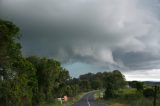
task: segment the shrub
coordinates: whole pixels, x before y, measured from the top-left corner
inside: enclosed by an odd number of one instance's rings
[[[146,97],[153,97],[154,94],[154,90],[152,88],[148,88],[143,91],[143,95]]]

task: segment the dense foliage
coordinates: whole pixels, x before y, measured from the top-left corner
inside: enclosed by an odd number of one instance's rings
[[[153,97],[154,95],[154,90],[152,88],[148,88],[143,91],[143,95],[146,97]]]
[[[122,73],[121,75],[121,72],[117,70],[114,71],[107,74],[109,75],[106,76],[104,81],[106,82],[105,89],[106,87],[105,92],[105,98],[111,98],[117,95],[115,95],[116,93],[115,92],[120,89],[125,87],[126,85],[125,77],[124,77]]]
[[[131,88],[136,88],[138,92],[139,91],[142,91],[144,88],[144,83],[143,82],[135,81],[132,81],[128,82],[128,83]]]
[[[17,105],[15,106],[22,105],[27,105],[32,104],[33,92],[34,91],[37,89],[37,85],[36,84],[37,80],[35,78],[35,68],[33,68],[33,65],[24,58],[22,56],[20,49],[21,48],[20,44],[16,42],[16,41],[19,36],[19,28],[16,27],[13,23],[6,21],[4,21],[0,20],[0,101],[1,105],[6,106]]]

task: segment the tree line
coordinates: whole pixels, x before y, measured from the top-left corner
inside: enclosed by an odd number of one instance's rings
[[[95,74],[91,73],[80,75],[79,78],[72,78],[69,74],[68,70],[62,67],[61,63],[53,59],[42,57],[32,56],[28,57],[24,57],[21,52],[21,46],[18,41],[20,38],[20,29],[13,23],[8,21],[0,20],[0,105],[5,106],[36,106],[43,102],[49,102],[54,100],[58,97],[62,97],[65,95],[72,97],[82,92],[86,92],[91,90],[100,89],[106,89],[105,96],[107,97],[114,96],[114,92],[118,89],[124,87],[126,84],[125,78],[121,72],[117,70],[110,72],[102,72],[104,73],[99,72]]]

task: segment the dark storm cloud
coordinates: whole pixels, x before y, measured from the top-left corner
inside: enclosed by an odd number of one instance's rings
[[[137,52],[139,53],[132,52],[124,53],[120,51],[113,51],[113,56],[115,61],[121,60],[122,62],[123,60],[123,64],[125,64],[128,68],[133,70],[148,69],[159,69],[160,67],[160,57],[156,55],[151,55],[150,53],[142,52]]]
[[[0,5],[0,17],[3,18],[8,19],[16,23],[21,29],[22,35],[23,35],[21,40],[23,47],[23,53],[26,55],[35,55],[46,56],[58,59],[62,62],[67,63],[82,62],[95,65],[99,67],[108,67],[112,69],[117,69],[131,70],[160,68],[160,45],[159,47],[160,41],[160,15],[159,13],[160,5],[158,0],[150,1],[152,0],[44,0],[1,0]]]

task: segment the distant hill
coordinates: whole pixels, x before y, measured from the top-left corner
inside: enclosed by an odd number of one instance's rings
[[[160,82],[152,81],[145,81],[143,83],[147,84],[148,85],[152,85],[150,86],[155,85],[160,85]]]

